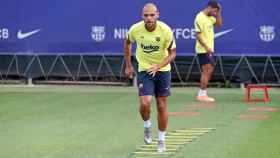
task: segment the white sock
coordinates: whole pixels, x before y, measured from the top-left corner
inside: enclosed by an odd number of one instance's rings
[[[207,90],[205,90],[199,89],[198,96],[206,96],[207,94]]]
[[[150,119],[146,121],[144,121],[144,128],[150,128],[151,127],[151,123]]]
[[[165,136],[166,132],[164,131],[158,131],[158,140],[161,141],[165,141]]]

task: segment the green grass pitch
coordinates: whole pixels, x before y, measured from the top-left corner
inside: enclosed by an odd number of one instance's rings
[[[62,86],[58,87],[54,86],[38,87],[0,87],[0,158],[125,158],[143,144],[143,123],[138,112],[138,101],[136,88],[120,87],[88,87]],[[189,143],[176,153],[173,157],[184,158],[280,158],[280,89],[271,89],[270,94],[272,101],[269,103],[255,103],[247,104],[243,103],[244,91],[240,89],[209,89],[209,95],[215,97],[217,101],[215,106],[210,108],[191,108],[197,104],[195,97],[197,90],[196,88],[172,88],[172,95],[169,99],[169,105],[168,110],[171,112],[196,112],[200,115],[192,116],[170,116],[168,130],[173,130],[199,127],[197,128],[209,127],[217,129],[212,132],[201,137],[196,141]],[[267,120],[240,120],[239,115],[258,114],[269,116]],[[248,111],[248,108],[253,108],[256,107],[269,107],[278,108],[278,111],[272,112],[256,112]],[[153,131],[155,137],[157,134],[156,113],[155,102],[153,102],[152,113]]]

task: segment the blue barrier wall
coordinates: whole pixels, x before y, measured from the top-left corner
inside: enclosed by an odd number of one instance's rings
[[[30,0],[26,1],[22,0],[11,0],[2,2],[0,12],[0,52],[7,54],[20,53],[28,54],[31,53],[38,53],[55,54],[59,53],[74,54],[80,53],[85,54],[89,53],[110,54],[122,55],[123,41],[126,33],[130,25],[140,20],[141,9],[146,2],[145,0],[139,1],[123,0],[119,1],[107,0]],[[280,14],[279,12],[280,0],[228,0],[219,2],[222,3],[224,23],[223,28],[215,30],[216,36],[216,52],[226,56],[233,55],[237,56],[242,54],[252,56],[258,55],[263,56],[269,55],[274,56],[280,56]],[[171,26],[177,41],[177,49],[178,55],[187,55],[194,54],[194,47],[195,39],[193,22],[196,14],[205,7],[207,0],[193,0],[189,1],[177,0],[170,1],[150,0],[157,4],[160,11],[160,19]]]

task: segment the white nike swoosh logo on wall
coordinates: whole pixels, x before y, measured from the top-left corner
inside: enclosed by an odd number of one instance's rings
[[[229,30],[222,31],[214,34],[214,38],[217,38],[222,36],[234,30],[235,29],[227,29]]]
[[[18,39],[23,39],[28,37],[42,30],[40,29],[35,30],[30,32],[24,33],[23,34],[21,30],[18,31],[17,36]]]

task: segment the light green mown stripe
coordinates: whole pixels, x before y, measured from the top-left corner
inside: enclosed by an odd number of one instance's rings
[[[215,128],[191,128],[191,130],[215,130]]]

